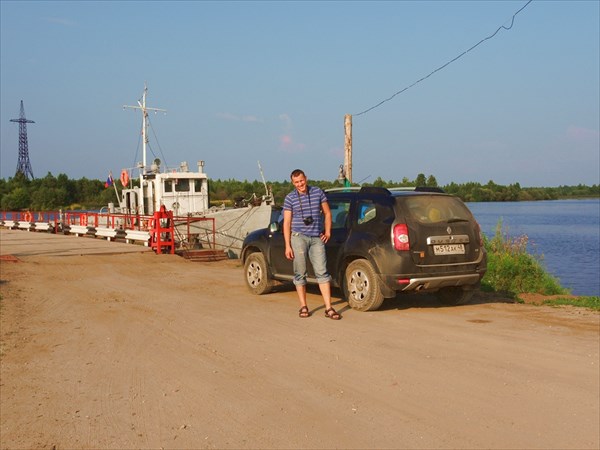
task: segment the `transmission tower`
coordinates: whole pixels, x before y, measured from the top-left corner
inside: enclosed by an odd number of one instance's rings
[[[26,119],[24,109],[23,102],[21,99],[20,108],[20,119],[12,119],[9,121],[19,123],[19,153],[16,174],[21,173],[27,178],[34,178],[30,162],[28,150],[27,127],[27,123],[35,123],[34,121]]]

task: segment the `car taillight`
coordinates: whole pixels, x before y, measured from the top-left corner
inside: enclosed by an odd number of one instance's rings
[[[392,235],[394,248],[399,251],[408,251],[410,246],[409,241],[408,228],[406,224],[396,224],[393,229],[393,233]]]

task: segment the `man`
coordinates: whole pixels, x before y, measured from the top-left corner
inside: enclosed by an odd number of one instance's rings
[[[331,305],[331,289],[330,285],[331,277],[327,271],[325,245],[330,238],[332,221],[330,208],[324,193],[320,188],[308,186],[305,173],[299,169],[295,169],[291,174],[291,180],[295,189],[286,196],[283,208],[283,231],[285,243],[285,257],[293,261],[294,280],[300,303],[299,317],[304,318],[311,316],[306,301],[307,254],[314,269],[315,275],[326,307],[325,316],[336,321],[342,318]]]

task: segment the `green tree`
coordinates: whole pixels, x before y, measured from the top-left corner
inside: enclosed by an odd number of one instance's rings
[[[419,173],[417,176],[417,177],[414,182],[415,186],[427,186],[427,181],[425,176],[423,173]]]

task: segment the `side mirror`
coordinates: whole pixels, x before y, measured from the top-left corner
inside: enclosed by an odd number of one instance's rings
[[[277,222],[272,222],[269,226],[269,230],[272,234],[273,233],[280,231],[280,224]]]

